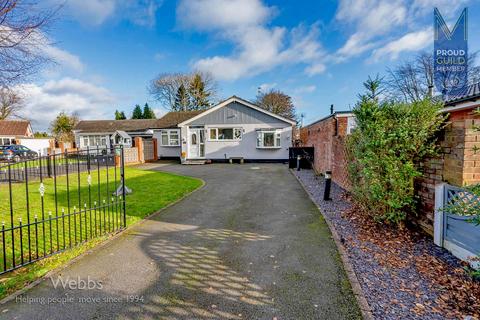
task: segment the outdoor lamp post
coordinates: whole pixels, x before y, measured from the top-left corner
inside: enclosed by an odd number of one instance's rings
[[[324,199],[325,201],[329,201],[333,199],[330,198],[331,182],[331,178],[332,172],[330,171],[326,171],[325,174],[325,182],[324,195]]]

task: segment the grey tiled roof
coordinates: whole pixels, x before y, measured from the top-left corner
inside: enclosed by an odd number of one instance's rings
[[[170,112],[159,119],[140,119],[118,120],[86,120],[80,121],[73,129],[83,133],[114,133],[115,131],[136,132],[141,132],[150,129],[156,129],[175,128],[178,124],[195,116],[203,111],[188,111],[186,112]]]
[[[444,101],[447,106],[450,105],[463,101],[473,99],[480,98],[480,83],[476,83],[466,87],[450,93],[449,95],[445,97]]]

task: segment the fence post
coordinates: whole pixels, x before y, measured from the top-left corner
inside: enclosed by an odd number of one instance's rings
[[[126,218],[126,199],[125,180],[125,170],[124,151],[124,146],[121,146],[121,173],[122,193],[123,209],[124,225],[125,229],[127,225]]]
[[[47,175],[50,179],[51,175],[51,161],[50,154],[47,154]]]
[[[154,155],[153,160],[156,161],[158,160],[158,140],[155,138],[152,139],[153,145]]]
[[[445,188],[445,183],[439,183],[435,185],[435,195],[434,200],[435,198],[434,221],[434,243],[439,246],[443,248],[443,240],[444,236],[443,232],[444,228],[444,215],[443,208],[445,200],[444,198],[445,196],[444,192]]]

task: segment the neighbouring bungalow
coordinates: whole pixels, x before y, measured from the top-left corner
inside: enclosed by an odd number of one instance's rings
[[[142,119],[120,120],[82,120],[76,125],[73,131],[75,135],[76,145],[80,148],[93,148],[97,146],[108,147],[115,145],[122,145],[126,147],[133,147],[135,137],[140,137],[147,140],[159,137],[159,130],[164,129],[175,128],[181,122],[200,113],[193,111],[191,112],[170,112],[159,119]],[[162,150],[159,155],[164,155],[161,153],[169,151]],[[178,158],[180,154],[175,154]]]
[[[122,144],[128,147],[132,145],[132,139],[137,136],[147,139],[157,138],[158,143],[158,155],[159,159],[180,158],[183,163],[204,163],[208,161],[228,161],[233,159],[243,161],[288,161],[288,150],[292,145],[292,130],[296,122],[267,111],[246,100],[234,96],[205,111],[179,112],[170,112],[160,119],[148,120],[106,120],[80,121],[74,130],[77,144],[80,148],[97,146],[108,146],[116,144]]]
[[[33,137],[33,131],[31,125],[29,121],[21,120],[0,120],[0,145],[8,145],[15,144],[18,139],[25,138],[29,138]]]

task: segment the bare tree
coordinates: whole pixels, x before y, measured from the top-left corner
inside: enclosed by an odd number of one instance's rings
[[[11,89],[4,87],[0,88],[0,120],[4,120],[8,118],[19,117],[19,112],[24,106],[23,102],[23,98],[16,92]]]
[[[388,98],[395,100],[410,102],[418,101],[430,96],[434,96],[434,81],[436,76],[445,88],[451,80],[452,74],[446,71],[435,74],[434,67],[433,55],[423,51],[412,60],[405,61],[401,63],[394,68],[388,68],[385,84]],[[477,53],[476,52],[468,56],[468,84],[477,83],[480,78],[480,69],[476,64]],[[443,92],[437,92],[439,95]]]
[[[38,71],[39,67],[49,60],[45,55],[44,47],[49,44],[44,32],[48,23],[56,12],[58,8],[54,9],[46,9],[34,0],[0,0],[0,87],[9,87],[22,81]]]
[[[272,89],[265,93],[264,92],[260,92],[256,99],[256,104],[262,108],[268,111],[289,119],[296,120],[297,118],[296,109],[294,105],[290,96],[286,94],[279,90]]]
[[[217,93],[217,84],[211,73],[199,72],[194,72],[189,74],[176,73],[172,74],[161,74],[152,80],[148,88],[149,93],[153,96],[155,100],[159,101],[163,107],[169,110],[175,110],[176,106],[175,102],[179,88],[183,85],[184,88],[190,88],[193,80],[199,76],[203,83],[203,92],[207,94],[211,103],[216,99]],[[190,92],[188,92],[189,96]]]

